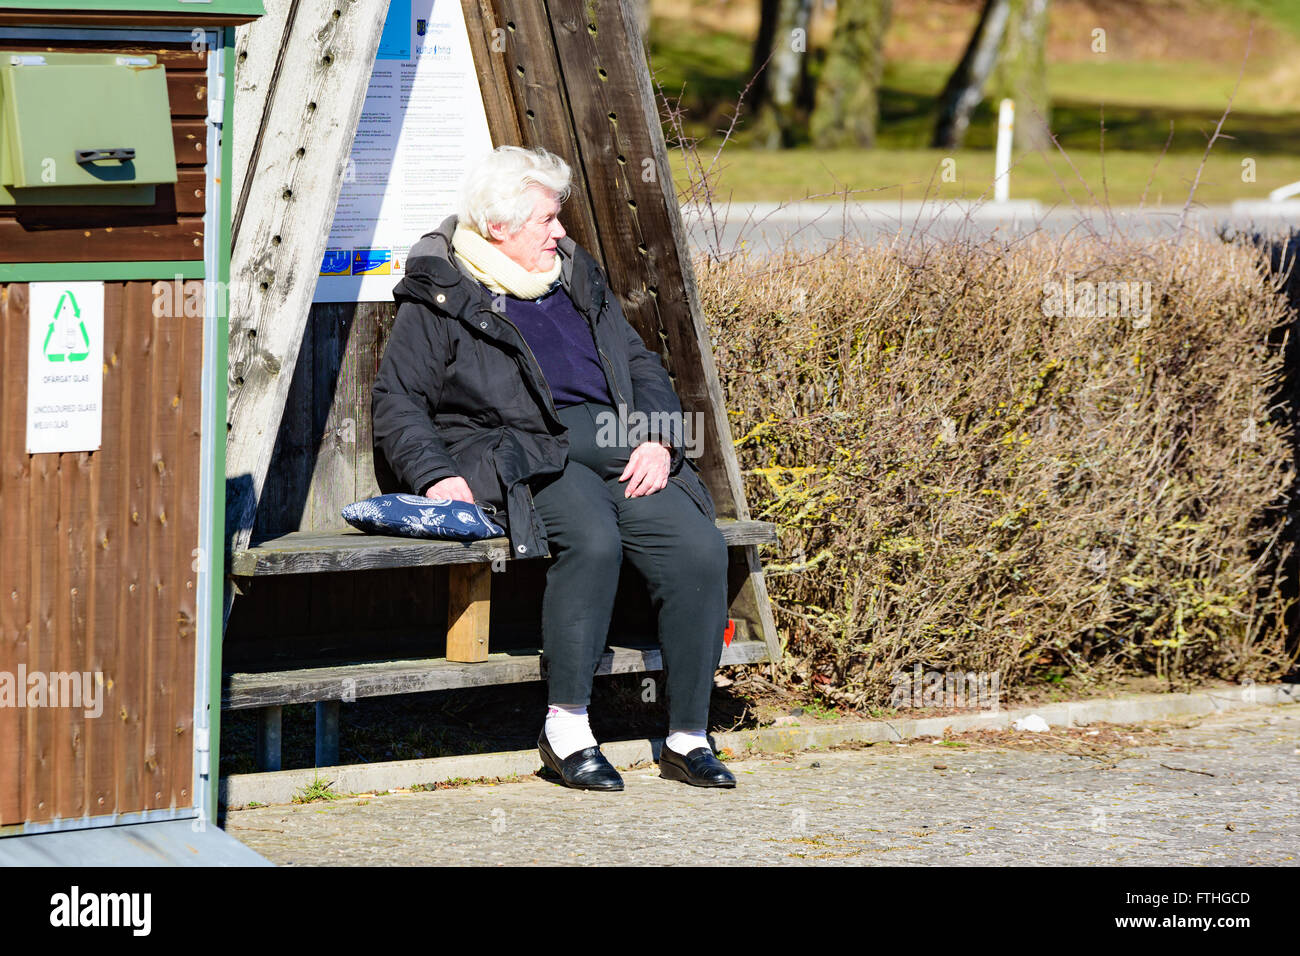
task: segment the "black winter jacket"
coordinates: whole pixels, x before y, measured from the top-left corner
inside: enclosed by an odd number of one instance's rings
[[[418,494],[445,477],[464,477],[477,502],[493,506],[507,528],[516,558],[550,556],[544,526],[533,504],[528,480],[564,470],[569,442],[539,365],[519,331],[493,304],[493,294],[460,267],[451,249],[457,218],[454,214],[412,246],[404,277],[393,290],[399,308],[372,392],[373,434],[378,472],[390,469],[401,489]],[[590,323],[612,397],[623,412],[666,413],[670,434],[648,436],[671,443],[670,481],[678,482],[712,521],[715,505],[692,460],[684,457],[680,404],[660,359],[646,348],[624,316],[617,297],[609,293],[606,277],[592,256],[566,235],[556,246],[562,261],[561,280],[577,309]]]

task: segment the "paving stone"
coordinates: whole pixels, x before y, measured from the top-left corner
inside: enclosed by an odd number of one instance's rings
[[[509,783],[232,811],[225,822],[228,833],[280,865],[577,864],[622,865],[1120,865],[1298,865],[1300,845],[1300,712],[1290,706],[1236,711],[1183,721],[1104,759],[1038,750],[957,749],[927,742],[731,761],[739,785],[733,790],[700,789],[660,778],[654,766],[623,771],[626,789],[616,794],[573,791],[531,775]]]

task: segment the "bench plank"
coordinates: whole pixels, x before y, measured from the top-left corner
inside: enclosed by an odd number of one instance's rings
[[[231,574],[245,576],[274,575],[383,569],[397,567],[433,566],[489,562],[496,558],[510,558],[509,540],[503,537],[461,542],[373,535],[349,529],[344,531],[294,532],[260,542],[246,549],[235,551],[231,559]],[[773,543],[778,540],[776,525],[770,522],[718,519],[716,523],[729,547]]]
[[[464,664],[435,658],[359,663],[259,673],[229,673],[223,692],[222,709],[233,710],[410,693],[543,680],[540,653],[536,651],[490,654],[483,663]],[[663,670],[660,645],[644,646],[614,646],[603,655],[596,674],[633,673]],[[723,650],[720,665],[750,664],[768,659],[766,644],[758,640],[741,640],[742,622],[738,621],[736,638]]]

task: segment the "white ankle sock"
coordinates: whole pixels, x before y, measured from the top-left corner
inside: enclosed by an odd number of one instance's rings
[[[573,706],[558,704],[549,704],[544,727],[548,743],[558,758],[562,760],[579,750],[598,745],[589,726],[586,705]]]
[[[700,747],[710,749],[705,729],[686,731],[671,731],[666,740],[666,746],[681,755],[686,755],[691,751]]]

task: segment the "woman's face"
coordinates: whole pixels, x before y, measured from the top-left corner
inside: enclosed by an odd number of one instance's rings
[[[531,273],[547,272],[553,267],[558,240],[567,234],[558,217],[560,204],[550,192],[542,187],[534,185],[526,191],[534,200],[532,213],[520,230],[513,235],[508,235],[504,226],[493,223],[489,225],[490,238],[499,249],[515,262]]]

